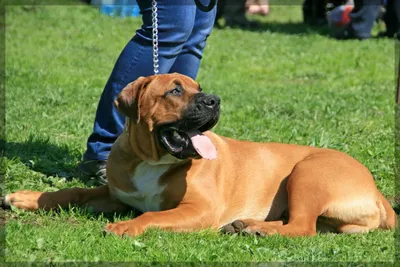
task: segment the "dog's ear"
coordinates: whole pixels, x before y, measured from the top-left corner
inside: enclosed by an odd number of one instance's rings
[[[115,100],[114,104],[118,111],[130,118],[135,122],[138,123],[140,119],[140,108],[139,106],[141,91],[143,91],[150,81],[147,77],[139,77],[138,79],[130,83],[123,89]]]

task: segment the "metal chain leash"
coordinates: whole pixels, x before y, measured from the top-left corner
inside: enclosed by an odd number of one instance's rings
[[[153,53],[153,63],[154,73],[156,76],[159,72],[159,68],[158,49],[158,15],[157,11],[158,11],[157,7],[157,3],[156,0],[153,0],[152,3],[152,33]]]
[[[159,72],[159,67],[158,40],[158,15],[157,2],[156,0],[152,0],[152,35],[153,57],[153,63],[154,73],[156,76]],[[210,2],[208,6],[203,5],[200,0],[195,0],[196,5],[200,10],[204,12],[208,12],[212,10],[215,6],[216,4],[216,0],[210,0]]]

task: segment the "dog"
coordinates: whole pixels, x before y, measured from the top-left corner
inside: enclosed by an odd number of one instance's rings
[[[209,131],[218,123],[220,112],[220,97],[204,93],[198,83],[186,76],[174,73],[139,78],[125,87],[114,102],[116,107],[127,118],[124,131],[114,143],[107,162],[107,185],[94,188],[72,188],[51,192],[18,191],[4,196],[3,205],[28,210],[64,208],[70,205],[89,206],[100,212],[120,212],[133,207],[144,213],[131,220],[107,224],[105,230],[116,235],[138,236],[151,227],[172,231],[194,231],[207,228],[220,229],[226,233],[243,233],[264,236],[276,234],[291,236],[314,236],[317,232],[360,233],[376,229],[393,229],[397,223],[397,217],[389,203],[379,191],[369,170],[359,162],[345,153],[329,149],[287,144],[240,141],[217,135]]]

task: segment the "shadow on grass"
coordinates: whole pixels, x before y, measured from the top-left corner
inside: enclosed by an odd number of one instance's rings
[[[89,220],[98,220],[102,218],[106,219],[108,222],[113,223],[117,221],[133,219],[143,214],[143,213],[136,209],[132,208],[126,211],[120,212],[110,212],[106,213],[98,212],[94,212],[86,208],[80,207],[79,210],[80,211],[72,210],[76,208],[70,208],[56,209],[49,211],[45,211],[41,210],[40,213],[44,214],[49,217],[57,217],[61,214],[68,214],[73,213],[78,214],[79,217],[83,217]],[[16,219],[19,217],[18,213],[13,212],[10,207],[4,207],[0,206],[0,226],[8,219]],[[39,224],[35,217],[24,217],[20,222],[22,223]],[[69,222],[74,223],[76,219],[72,215],[66,219],[66,222],[71,221]]]
[[[252,28],[248,27],[232,26],[226,27],[222,25],[221,27],[216,26],[221,29],[228,28],[238,28],[249,31],[254,32],[265,32],[267,31],[273,33],[279,33],[291,35],[295,35],[315,33],[321,35],[327,36],[331,36],[331,29],[327,26],[311,26],[307,24],[300,22],[287,22],[283,23],[279,22],[263,22],[257,21],[260,26]],[[251,20],[254,21],[256,20]]]
[[[21,162],[35,171],[40,172],[48,176],[54,176],[56,175],[62,177],[69,178],[76,175],[76,165],[82,154],[76,150],[72,150],[66,145],[58,145],[51,143],[49,139],[40,139],[30,136],[26,142],[18,143],[20,142],[5,142],[5,156],[10,159],[16,158],[20,159]]]
[[[113,223],[117,221],[124,221],[128,220],[133,219],[143,214],[142,212],[132,207],[125,211],[113,212],[94,212],[87,208],[85,208],[81,207],[79,213],[82,217],[83,216],[88,219],[94,220],[98,220],[99,218],[103,218],[107,219],[110,223]],[[69,209],[64,209],[61,211],[55,211],[55,213],[65,212],[69,212]]]
[[[33,170],[44,174],[48,176],[57,176],[66,178],[77,177],[81,178],[76,170],[76,166],[81,157],[81,153],[77,150],[72,149],[66,145],[59,145],[52,143],[49,139],[37,138],[30,136],[26,142],[5,142],[5,151],[4,155],[9,159],[19,159],[24,164]],[[123,218],[127,219],[136,217],[142,214],[139,210],[131,208],[126,211],[116,212],[105,212],[107,213],[93,211],[91,208],[79,207],[73,207],[71,208],[66,208],[51,210],[48,215],[73,212],[74,208],[78,208],[78,214],[88,219],[92,219],[96,220],[100,218],[105,218],[110,222],[114,222],[116,219]],[[5,203],[0,203],[0,215],[6,210],[10,210],[10,207],[3,205]],[[52,181],[43,180],[46,183],[53,187]],[[7,216],[17,216],[11,212]],[[0,225],[2,223],[0,218]]]

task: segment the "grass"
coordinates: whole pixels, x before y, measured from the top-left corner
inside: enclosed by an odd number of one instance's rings
[[[334,148],[349,153],[368,167],[374,175],[379,189],[387,196],[395,197],[394,152],[394,42],[388,39],[338,42],[328,37],[326,28],[309,28],[301,24],[301,6],[273,6],[269,17],[260,19],[263,23],[261,32],[238,29],[215,29],[208,42],[198,79],[207,92],[218,94],[222,99],[222,118],[215,131],[219,134],[245,140],[283,142]],[[74,169],[85,149],[86,140],[92,128],[95,111],[103,87],[119,53],[140,25],[140,20],[134,18],[124,19],[102,16],[91,6],[38,6],[34,7],[8,6],[6,12],[6,153],[0,164],[6,171],[5,193],[19,189],[54,190],[75,186],[86,186],[76,176]],[[97,216],[78,209],[72,209],[59,212],[28,212],[16,210],[6,212],[6,258],[7,262],[108,261],[148,261],[207,262],[260,261],[351,262],[394,261],[395,250],[394,231],[377,231],[361,235],[319,235],[313,238],[288,238],[277,236],[265,238],[226,236],[210,231],[182,234],[151,230],[137,238],[122,238],[102,235],[102,229],[108,221],[126,219],[134,215]]]

